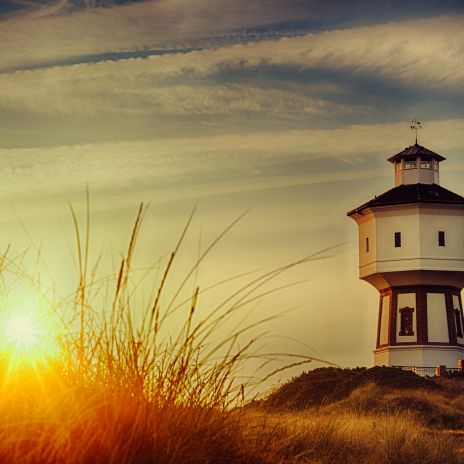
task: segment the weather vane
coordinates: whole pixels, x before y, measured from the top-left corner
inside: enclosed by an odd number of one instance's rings
[[[418,122],[416,118],[411,122],[410,128],[415,131],[415,142],[417,145],[417,136],[418,130],[421,130],[422,126],[421,127],[421,123],[419,120]]]

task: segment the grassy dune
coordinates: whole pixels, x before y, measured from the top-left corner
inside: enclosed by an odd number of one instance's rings
[[[297,388],[299,403],[289,396],[277,405],[272,400],[291,385],[301,385],[296,381],[290,382],[263,401],[243,406],[246,386],[235,380],[242,364],[253,355],[253,341],[237,344],[248,327],[240,327],[218,341],[214,336],[215,330],[227,324],[235,313],[268,293],[264,285],[298,262],[264,273],[236,290],[202,316],[199,307],[202,290],[196,285],[188,298],[182,296],[201,262],[221,237],[211,243],[174,290],[167,291],[169,279],[189,223],[154,281],[152,294],[144,308],[135,297],[138,281],[134,276],[134,252],[143,214],[140,207],[126,252],[114,274],[104,279],[97,277],[97,265],[89,265],[89,224],[81,231],[75,218],[79,277],[74,294],[53,300],[18,257],[11,258],[7,251],[0,261],[0,290],[6,302],[10,283],[21,281],[25,287],[41,294],[43,328],[30,332],[25,316],[6,323],[8,328],[0,355],[0,463],[152,463],[167,464],[220,463],[255,464],[304,463],[458,463],[459,455],[450,437],[432,430],[438,424],[430,424],[406,408],[383,408],[379,406],[395,390],[381,391],[376,383],[359,384],[337,393],[330,402],[315,401],[309,406],[307,392]],[[323,399],[351,374],[331,370],[338,374],[338,380],[329,377],[308,389]],[[456,398],[459,387],[450,383],[427,390],[436,395],[446,391],[449,411],[464,403]],[[170,316],[184,313],[183,323],[168,331]],[[420,394],[411,387],[408,395]],[[303,401],[305,408],[294,407]],[[317,254],[305,260],[321,257]]]
[[[126,393],[59,386],[51,391],[25,395],[20,393],[21,403],[15,395],[3,399],[0,405],[0,462],[30,463],[54,462],[73,463],[204,463],[254,463],[258,464],[301,463],[369,463],[376,464],[409,463],[460,463],[454,444],[446,434],[434,433],[413,415],[400,412],[365,414],[347,410],[334,413],[326,411],[311,411],[287,413],[248,409],[221,411],[215,408],[153,404],[145,398]]]
[[[216,407],[168,404],[150,400],[129,390],[117,391],[87,384],[70,386],[63,383],[61,375],[50,372],[41,376],[41,384],[21,381],[15,391],[11,390],[0,400],[0,462],[43,463],[172,463],[254,463],[259,464],[300,463],[370,463],[374,464],[409,463],[461,463],[452,439],[444,433],[434,432],[412,413],[402,411],[378,412],[362,412],[346,407],[342,410],[316,409],[297,412],[275,412],[262,409],[242,408],[223,410]]]
[[[269,413],[255,412],[255,420],[248,418],[250,424],[265,423],[256,435],[269,434],[269,441],[265,451],[266,462],[323,463],[375,463],[379,464],[408,463],[451,463],[460,462],[456,453],[448,437],[440,434],[430,433],[417,418],[410,414],[392,412],[387,414],[361,414],[348,410],[334,414],[324,411],[309,411],[297,413]],[[253,442],[250,446],[256,446]]]
[[[333,413],[354,412],[361,414],[380,414],[401,413],[414,416],[425,426],[434,429],[464,430],[464,375],[447,378],[423,378],[412,373],[393,368],[377,367],[372,368],[342,369],[329,367],[318,369],[304,373],[281,386],[256,405],[267,410],[282,411],[292,411],[315,410]]]

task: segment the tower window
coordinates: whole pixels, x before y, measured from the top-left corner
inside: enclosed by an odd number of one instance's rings
[[[463,338],[464,337],[463,330],[462,322],[461,313],[459,309],[455,308],[454,313],[455,314],[456,330],[457,337]]]
[[[402,170],[402,168],[401,161],[397,161],[395,164],[395,168],[397,172],[398,171]]]
[[[394,235],[394,243],[395,247],[401,247],[401,232],[395,232]]]
[[[417,166],[416,160],[409,160],[404,162],[404,169],[415,169]]]
[[[430,169],[432,168],[432,164],[431,160],[423,159],[421,161],[421,166],[420,164],[421,169]]]
[[[405,307],[399,309],[401,319],[400,320],[400,329],[399,336],[410,336],[414,335],[413,326],[413,316],[414,308],[409,307]]]
[[[438,234],[438,245],[441,246],[445,246],[445,232],[443,231],[439,231]]]
[[[366,252],[369,252],[369,238],[367,237],[366,236],[365,243]]]

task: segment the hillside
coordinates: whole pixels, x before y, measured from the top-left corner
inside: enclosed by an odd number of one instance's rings
[[[266,407],[302,410],[310,407],[328,405],[346,398],[355,390],[369,383],[373,383],[384,389],[411,389],[438,390],[442,387],[433,380],[421,377],[411,372],[398,369],[383,367],[344,369],[329,367],[325,367],[306,372],[290,380],[271,393],[262,404]]]
[[[263,400],[254,402],[254,406],[270,411],[279,411],[294,412],[315,409],[322,411],[352,411],[378,413],[408,412],[417,417],[424,425],[435,428],[464,429],[464,377],[446,378],[424,378],[413,373],[395,368],[382,367],[345,369],[326,367],[306,372],[294,378],[277,388]]]

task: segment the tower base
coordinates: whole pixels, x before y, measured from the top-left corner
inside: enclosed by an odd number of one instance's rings
[[[444,365],[448,368],[458,368],[458,360],[464,359],[464,348],[454,346],[426,345],[410,345],[408,346],[390,346],[378,349],[374,351],[374,365],[379,366],[395,366],[418,367],[435,367],[439,365]]]

